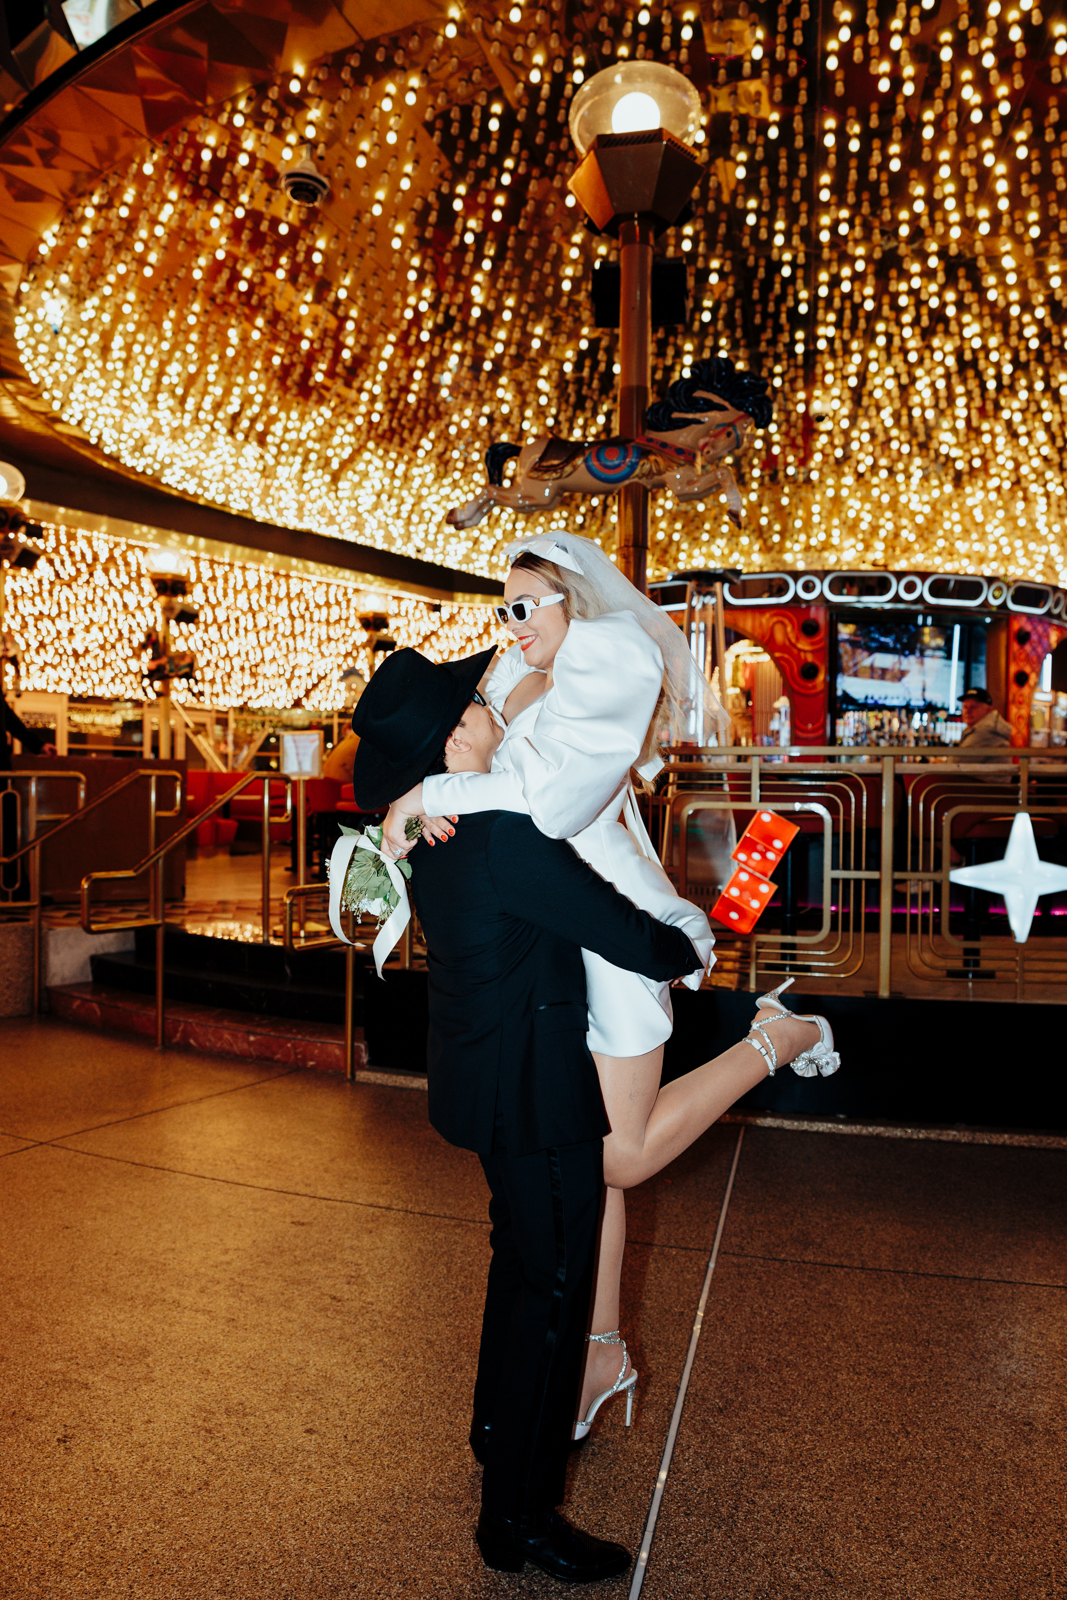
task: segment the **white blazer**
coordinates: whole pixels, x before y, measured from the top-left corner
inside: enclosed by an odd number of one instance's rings
[[[568,839],[579,855],[644,910],[690,934],[706,970],[713,963],[713,934],[702,910],[680,898],[661,867],[639,816],[630,781],[630,770],[639,757],[664,678],[661,652],[630,611],[621,611],[589,620],[573,619],[553,663],[553,687],[511,721],[488,774],[460,773],[427,777],[422,788],[427,814],[448,815],[499,809],[526,812],[546,836]],[[591,1049],[610,1056],[642,1055],[668,1038],[673,1024],[669,986],[622,970],[585,950]],[[488,683],[488,700],[499,712],[518,681],[530,671],[517,644],[499,661]],[[703,970],[683,980],[691,988],[699,988]]]

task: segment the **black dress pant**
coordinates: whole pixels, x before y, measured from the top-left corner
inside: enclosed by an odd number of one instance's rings
[[[475,1415],[490,1422],[481,1501],[488,1512],[511,1518],[535,1516],[559,1505],[564,1498],[566,1466],[577,1401],[591,1293],[603,1180],[603,1143],[601,1139],[515,1157],[496,1149],[481,1161],[491,1190],[492,1249],[474,1400]]]

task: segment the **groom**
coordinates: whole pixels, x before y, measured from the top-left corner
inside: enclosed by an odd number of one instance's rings
[[[589,1048],[582,946],[618,965],[663,982],[700,968],[700,958],[686,935],[655,920],[603,881],[565,842],[546,838],[523,813],[492,811],[463,816],[447,843],[418,842],[411,856],[411,888],[427,942],[429,977],[429,1120],[448,1141],[478,1153],[490,1188],[491,1254],[470,1443],[484,1470],[477,1542],[488,1567],[519,1572],[527,1560],[566,1582],[589,1582],[622,1574],[631,1560],[625,1548],[577,1530],[559,1514],[587,1326],[602,1185],[602,1139],[609,1129]],[[502,731],[476,689],[495,651],[439,666],[407,648],[393,653],[379,668],[356,708],[352,727],[361,736],[353,773],[354,798],[364,810],[381,809],[436,770],[487,772]]]

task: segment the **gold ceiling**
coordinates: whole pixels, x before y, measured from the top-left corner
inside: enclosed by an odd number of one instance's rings
[[[126,134],[108,141],[66,90],[0,145],[0,178],[26,263],[15,295],[18,350],[36,395],[91,448],[184,494],[247,514],[496,575],[501,545],[516,532],[567,523],[614,545],[613,502],[570,500],[556,516],[528,520],[498,512],[467,534],[445,526],[443,514],[482,484],[485,445],[545,430],[590,439],[613,431],[615,333],[591,326],[591,264],[612,247],[586,230],[565,186],[575,161],[565,122],[576,85],[610,61],[647,55],[687,72],[703,97],[705,170],[692,221],[664,236],[663,249],[690,263],[690,325],[656,334],[653,386],[661,390],[695,358],[722,352],[773,380],[777,420],[735,466],[746,497],[746,525],[738,536],[718,502],[682,506],[664,492],[654,497],[652,571],[728,561],[753,568],[914,565],[1067,581],[1067,507],[1063,491],[1064,145],[1058,101],[1067,17],[1000,1],[748,6],[741,0],[667,6],[482,4],[322,9],[284,28],[238,7],[189,7],[140,45],[136,73],[120,51],[95,66],[94,105],[122,114]],[[306,139],[332,188],[321,209],[286,200],[277,174]],[[219,66],[237,33],[259,56]],[[56,199],[33,209],[28,183]]]

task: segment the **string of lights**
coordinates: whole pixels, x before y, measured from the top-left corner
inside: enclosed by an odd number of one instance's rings
[[[719,504],[654,500],[651,571],[740,560],[747,568],[914,564],[1067,581],[1067,511],[1061,482],[1065,148],[1057,97],[1067,26],[1030,3],[808,4],[808,0],[657,11],[606,0],[596,7],[495,5],[408,29],[259,86],[172,133],[69,209],[43,239],[21,282],[15,329],[26,370],[54,412],[102,452],[179,491],[244,513],[499,576],[502,544],[532,524],[503,512],[468,533],[446,527],[443,513],[481,487],[485,445],[550,429],[566,437],[602,438],[612,425],[615,333],[591,325],[590,269],[611,247],[581,226],[565,181],[574,164],[565,118],[577,84],[612,59],[652,56],[686,70],[703,93],[706,167],[693,218],[668,238],[689,263],[694,305],[688,328],[658,332],[654,364],[664,387],[700,356],[723,353],[771,378],[779,403],[762,451],[741,462],[747,525],[737,536]],[[275,178],[304,142],[330,175],[330,195],[319,210],[291,205]],[[541,520],[614,543],[614,504],[602,500]]]
[[[176,680],[172,690],[175,701],[216,707],[341,709],[346,701],[342,674],[353,667],[368,678],[373,668],[371,641],[359,618],[370,613],[388,617],[388,636],[437,660],[466,656],[502,637],[488,607],[440,603],[361,590],[356,586],[250,564],[225,562],[193,554],[188,562],[188,604],[199,620],[174,627],[176,648],[196,654],[199,669],[193,681]],[[7,574],[7,626],[19,656],[21,689],[129,701],[146,698],[142,672],[150,657],[144,643],[159,621],[158,601],[149,574],[150,546],[44,521],[38,545],[45,552],[32,571],[13,568]]]

